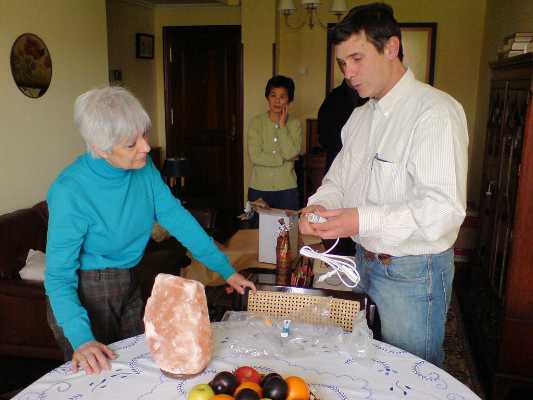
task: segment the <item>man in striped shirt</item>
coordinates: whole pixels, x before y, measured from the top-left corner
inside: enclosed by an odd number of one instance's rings
[[[305,217],[299,222],[302,233],[317,235],[325,239],[350,236],[356,243],[356,260],[361,277],[360,287],[367,292],[377,305],[380,316],[383,340],[417,355],[437,365],[442,365],[444,354],[442,348],[447,310],[451,294],[454,269],[452,248],[465,215],[468,135],[463,107],[449,95],[415,79],[413,73],[402,64],[401,33],[390,6],[375,3],[356,7],[330,32],[337,59],[343,70],[345,77],[361,96],[370,98],[366,104],[355,109],[342,130],[343,146],[318,190],[310,199],[304,213],[314,213],[326,218],[327,222],[320,224],[310,224]]]

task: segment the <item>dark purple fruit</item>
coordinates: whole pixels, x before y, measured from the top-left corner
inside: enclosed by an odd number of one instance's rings
[[[287,396],[288,390],[288,386],[286,382],[282,377],[278,376],[274,376],[267,380],[262,387],[263,391],[263,396],[272,400],[285,400]]]
[[[235,375],[228,371],[224,371],[217,374],[212,380],[209,384],[215,393],[216,394],[225,394],[232,395],[239,383]]]
[[[276,373],[270,373],[266,375],[262,378],[262,379],[260,384],[262,388],[264,386],[266,382],[267,382],[272,378],[276,377],[278,378],[282,378],[280,374]]]
[[[240,390],[236,396],[235,395],[235,400],[260,400],[260,398],[258,394],[253,390],[248,388],[243,388],[245,389]]]

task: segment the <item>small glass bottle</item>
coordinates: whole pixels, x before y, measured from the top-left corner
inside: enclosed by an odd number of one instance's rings
[[[278,221],[280,225],[279,234],[277,239],[276,250],[276,285],[287,285],[289,281],[290,275],[289,235],[289,230],[283,219],[281,219]]]

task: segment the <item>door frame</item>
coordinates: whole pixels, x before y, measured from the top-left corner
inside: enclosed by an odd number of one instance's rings
[[[171,35],[176,32],[186,32],[190,33],[199,32],[205,33],[206,31],[211,34],[216,35],[221,32],[238,32],[240,45],[238,68],[238,85],[235,89],[236,103],[236,133],[241,145],[241,156],[238,162],[237,168],[240,174],[240,184],[237,208],[243,210],[244,188],[244,139],[243,134],[244,130],[243,125],[243,59],[242,32],[241,25],[197,25],[195,26],[162,26],[163,50],[164,95],[165,123],[165,158],[180,155],[175,153],[177,135],[172,135],[172,130],[177,128],[174,124],[173,111],[171,107],[172,102],[169,78],[170,62],[172,51],[170,40]]]

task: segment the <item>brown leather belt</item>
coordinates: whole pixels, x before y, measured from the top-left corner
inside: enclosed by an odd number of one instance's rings
[[[369,261],[378,260],[384,265],[390,265],[392,257],[391,255],[380,253],[375,253],[367,250],[363,248],[363,252],[365,259]]]

